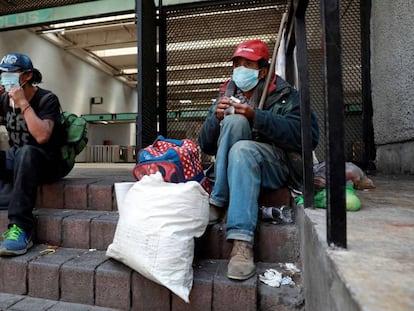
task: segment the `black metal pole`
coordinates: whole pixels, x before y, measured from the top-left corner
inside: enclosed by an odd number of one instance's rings
[[[159,82],[158,93],[158,113],[159,131],[161,135],[167,136],[167,72],[166,68],[167,64],[167,52],[166,48],[167,42],[167,33],[166,14],[165,10],[163,6],[162,0],[159,0],[159,11],[158,34],[159,51],[158,72],[158,78]]]
[[[323,36],[324,68],[325,90],[326,133],[327,139],[326,153],[327,203],[327,240],[328,244],[346,248],[347,244],[346,233],[346,208],[345,185],[346,181],[345,174],[344,129],[344,111],[342,81],[341,58],[340,19],[340,11],[339,0],[321,0],[321,13]]]
[[[151,144],[157,135],[157,88],[156,83],[157,79],[156,66],[156,39],[157,25],[156,21],[155,6],[153,1],[137,0],[136,3],[137,29],[137,43],[138,49],[137,66],[138,70],[137,77],[137,90],[138,101],[136,127],[136,144],[137,151],[145,145]]]
[[[376,157],[376,153],[374,137],[373,120],[373,110],[371,94],[371,81],[370,74],[371,70],[370,61],[371,57],[370,48],[370,28],[371,6],[371,0],[360,0],[361,32],[361,54],[362,70],[361,74],[362,80],[363,115],[363,136],[364,146],[363,165],[363,169],[370,171],[377,170],[374,161]]]
[[[143,25],[142,6],[142,0],[136,0],[136,5],[135,9],[136,13],[137,40],[137,71],[138,69],[137,76],[137,106],[136,129],[136,153],[142,146],[142,128],[143,128],[142,124],[143,120],[142,116],[143,116],[142,110],[143,104],[142,106],[143,101],[142,82],[143,79],[142,74],[143,69],[142,62],[141,50],[143,46],[142,40],[143,36],[140,33],[142,23]]]
[[[314,193],[313,177],[312,140],[311,112],[310,107],[310,96],[309,87],[308,68],[306,36],[305,17],[306,8],[309,0],[299,1],[297,8],[296,9],[295,28],[296,48],[298,73],[301,104],[301,122],[303,173],[304,197],[304,204],[305,208],[309,207],[313,207]]]

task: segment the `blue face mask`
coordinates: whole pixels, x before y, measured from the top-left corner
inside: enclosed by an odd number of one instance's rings
[[[254,88],[258,83],[259,69],[250,69],[243,66],[241,66],[234,69],[232,78],[235,83],[237,87],[243,91],[248,91]]]
[[[11,87],[15,86],[19,86],[19,83],[20,73],[10,72],[5,72],[1,73],[1,83],[5,88],[6,92],[9,92]]]

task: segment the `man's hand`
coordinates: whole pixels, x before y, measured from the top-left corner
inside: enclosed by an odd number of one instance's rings
[[[28,106],[28,102],[25,96],[24,90],[19,86],[13,86],[15,87],[11,87],[8,93],[9,97],[14,101],[15,108],[21,108],[26,106],[27,104]]]
[[[247,104],[243,103],[237,103],[230,98],[226,96],[222,96],[219,100],[217,104],[216,111],[216,115],[217,119],[221,120],[229,113],[226,113],[226,108],[227,110],[230,106],[234,108],[233,113],[243,115],[250,121],[252,121],[254,117],[255,113],[255,112],[254,108]]]
[[[234,113],[237,114],[243,115],[250,121],[252,121],[254,117],[255,113],[255,112],[254,108],[249,105],[245,103],[233,103],[233,107],[235,108]]]
[[[224,118],[226,109],[233,105],[233,104],[232,100],[228,97],[226,96],[222,96],[218,101],[216,109],[216,116],[218,120],[222,120]]]

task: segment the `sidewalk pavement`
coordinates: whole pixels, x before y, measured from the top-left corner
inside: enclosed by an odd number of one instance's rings
[[[320,262],[330,262],[324,270],[327,275],[331,275],[333,268],[353,298],[352,300],[358,303],[361,310],[393,310],[397,311],[414,310],[414,175],[378,176],[369,176],[375,183],[376,189],[356,192],[362,202],[362,210],[355,212],[347,212],[347,249],[328,247],[326,239],[326,211],[319,209],[306,209],[305,213],[312,223],[317,238],[325,251],[326,258],[318,258]],[[322,289],[321,297],[328,294],[326,290],[335,292],[334,284],[330,284],[330,289]],[[351,310],[350,306],[343,305],[344,310]]]
[[[76,163],[74,167],[71,172],[67,176],[67,178],[91,178],[100,177],[105,178],[111,176],[129,177],[134,178],[132,173],[135,163]]]

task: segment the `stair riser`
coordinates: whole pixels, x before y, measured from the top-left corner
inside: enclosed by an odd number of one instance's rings
[[[42,209],[35,211],[36,219],[37,223],[35,227],[36,231],[33,238],[35,243],[45,243],[57,246],[74,248],[89,249],[105,250],[112,241],[115,232],[118,216],[116,213],[110,213],[94,211],[62,210]],[[8,221],[7,218],[7,211],[0,211],[0,231],[6,230]]]
[[[115,232],[118,219],[118,214],[115,212],[109,212],[70,210],[40,209],[35,212],[37,220],[36,231],[34,239],[35,243],[45,243],[58,246],[72,248],[106,250],[108,246],[112,243]],[[277,225],[262,223],[259,227],[256,236],[255,251],[256,261],[271,262],[296,262],[299,255],[299,248],[296,225]],[[196,240],[196,248],[195,253],[197,258],[206,259],[228,259],[233,245],[225,240],[225,230],[224,225],[217,224],[209,227],[202,238]],[[5,231],[7,224],[7,211],[0,211],[0,230]]]
[[[47,184],[39,187],[38,195],[36,205],[38,208],[67,209],[92,210],[107,211],[112,211],[117,209],[113,185],[114,181],[105,179],[100,181],[93,179],[92,180],[86,179],[76,180],[78,179],[65,179],[59,182],[51,184]]]
[[[275,307],[281,310],[297,310],[279,303],[278,295],[261,293],[264,284],[259,284],[256,277],[243,282],[233,282],[226,277],[228,259],[231,249],[231,244],[225,240],[225,226],[219,224],[208,227],[204,236],[196,240],[194,278],[194,282],[190,297],[191,304],[187,304],[164,287],[145,278],[128,267],[105,256],[105,251],[114,238],[118,218],[113,181],[86,179],[66,179],[61,182],[40,187],[35,212],[37,224],[34,240],[37,245],[24,255],[10,258],[0,257],[0,292],[31,296],[54,301],[92,305],[125,310],[208,310],[271,310]],[[255,260],[259,262],[258,267],[265,262],[295,262],[299,255],[296,225],[274,225],[262,222],[258,227],[255,245]],[[0,210],[0,231],[5,231],[8,222],[6,210]],[[59,247],[55,253],[43,255],[39,253],[45,247]],[[45,242],[49,245],[38,245]]]
[[[131,269],[105,256],[104,252],[95,251],[91,252],[72,249],[59,249],[54,253],[41,256],[39,252],[46,247],[36,246],[28,253],[22,256],[9,258],[0,257],[0,270],[3,276],[0,282],[0,292],[21,295],[29,295],[33,297],[92,305],[125,310],[154,310],[212,310],[240,310],[239,298],[243,296],[243,310],[256,310],[257,300],[257,277],[244,282],[234,282],[225,277],[227,261],[203,262],[194,268],[194,282],[190,297],[191,304],[187,304],[177,296],[171,293],[168,289],[145,278]]]
[[[298,260],[299,254],[299,245],[296,225],[292,224],[286,225],[277,225],[266,223],[261,223],[258,227],[255,239],[255,260],[266,262],[294,262]],[[232,243],[227,241],[225,237],[225,225],[217,224],[209,228],[204,235],[196,241],[195,255],[199,258],[224,259],[228,259],[230,255],[232,247]]]
[[[95,210],[106,211],[110,211],[117,210],[116,201],[116,196],[114,190],[114,185],[115,180],[109,179],[100,180],[96,179],[65,179],[56,183],[43,185],[39,188],[36,206],[39,208],[49,208],[58,209],[62,208],[69,209]],[[283,188],[275,191],[266,191],[260,194],[259,205],[269,206],[292,205],[291,195],[287,188]],[[126,182],[136,181],[133,179],[127,179]],[[115,182],[123,182],[118,180]]]

